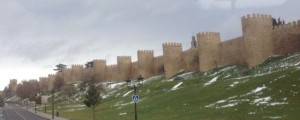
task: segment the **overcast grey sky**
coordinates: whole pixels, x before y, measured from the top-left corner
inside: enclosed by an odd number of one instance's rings
[[[53,69],[57,63],[63,63],[67,65],[76,64],[82,64],[94,59],[106,59],[109,64],[116,64],[116,56],[125,55],[132,56],[134,62],[136,59],[136,51],[140,49],[149,49],[154,50],[155,55],[162,55],[162,43],[170,41],[178,42],[182,43],[184,49],[189,48],[191,36],[197,32],[210,31],[221,32],[222,40],[233,38],[241,35],[241,28],[240,17],[249,13],[260,13],[271,14],[276,18],[281,17],[288,21],[293,21],[300,19],[299,0],[237,0],[233,9],[231,9],[231,3],[227,1],[217,0],[1,0],[0,3],[0,66],[0,78],[1,82],[0,89],[3,89],[8,84],[10,79],[17,78],[19,83],[21,80],[36,79],[42,76],[46,76],[50,73],[55,73]]]

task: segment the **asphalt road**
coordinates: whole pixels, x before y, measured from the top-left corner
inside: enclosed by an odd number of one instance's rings
[[[41,117],[30,112],[25,109],[22,108],[16,105],[8,105],[3,108],[3,114],[4,114],[6,119],[4,120],[48,120],[48,119]]]
[[[0,120],[4,120],[3,109],[4,108],[0,107]]]

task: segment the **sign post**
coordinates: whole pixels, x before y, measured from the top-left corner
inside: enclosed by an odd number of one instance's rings
[[[137,103],[139,99],[139,96],[137,95],[133,95],[132,97],[132,101],[135,103]]]
[[[46,106],[48,103],[48,96],[41,96],[41,104],[44,104],[45,106],[45,114],[46,112]]]

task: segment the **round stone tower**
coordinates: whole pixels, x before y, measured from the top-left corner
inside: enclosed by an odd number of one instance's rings
[[[203,33],[198,33],[197,36],[198,43],[199,49],[199,68],[201,72],[205,72],[215,68],[218,67],[218,63],[220,55],[220,34],[216,32],[201,32]]]
[[[144,78],[148,78],[154,75],[154,54],[153,50],[140,50],[137,52],[138,60],[138,73],[144,77]],[[137,76],[132,76],[135,77],[139,77]]]
[[[182,50],[182,44],[180,43],[164,43],[163,46],[163,55],[164,67],[166,78],[169,78],[176,74],[179,71],[183,69],[184,69],[183,63]]]
[[[96,78],[98,81],[102,81],[107,80],[106,76],[107,68],[106,64],[106,60],[100,60],[97,59],[93,60],[93,66],[94,72],[96,76]]]
[[[118,80],[120,81],[124,81],[128,79],[126,78],[130,78],[131,80],[131,57],[129,56],[117,56],[118,71],[119,75],[118,73]]]
[[[249,68],[256,66],[261,63],[269,57],[273,55],[273,51],[272,32],[273,30],[272,19],[271,15],[253,14],[254,15],[249,15],[241,17],[243,33],[245,46],[245,50],[246,62]]]

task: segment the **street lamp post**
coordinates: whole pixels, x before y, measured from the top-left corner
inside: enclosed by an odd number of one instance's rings
[[[66,65],[62,64],[58,64],[57,66],[56,64],[56,69],[53,69],[53,70],[58,72],[62,72],[65,67],[66,69]],[[55,88],[53,88],[52,93],[52,119],[54,119],[54,98]]]
[[[52,119],[54,119],[54,90],[50,91],[52,92],[52,96],[51,99],[52,97],[51,103],[52,101]]]
[[[35,113],[36,115],[37,105],[36,107],[37,101],[37,94],[35,97]]]
[[[141,87],[143,84],[143,78],[140,74],[138,78],[136,79],[138,80],[133,80],[133,81],[128,78],[126,81],[126,82],[128,89],[133,89],[134,91],[134,96],[137,96],[137,88]],[[137,101],[134,101],[134,105],[135,115],[135,120],[137,120]]]

